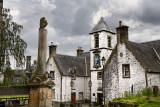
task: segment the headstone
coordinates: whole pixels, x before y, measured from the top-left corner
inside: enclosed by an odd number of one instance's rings
[[[159,92],[159,90],[158,86],[153,86],[153,93],[155,97],[158,96]]]

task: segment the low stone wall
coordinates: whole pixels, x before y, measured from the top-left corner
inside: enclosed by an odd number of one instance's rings
[[[24,88],[18,87],[0,87],[0,96],[5,95],[24,95],[29,94],[29,88],[25,87],[27,88],[22,87]]]

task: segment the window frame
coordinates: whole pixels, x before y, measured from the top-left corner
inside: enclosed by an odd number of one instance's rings
[[[94,42],[95,42],[94,46],[95,48],[99,48],[99,34],[95,34],[94,37]]]
[[[55,99],[55,89],[52,89],[52,98]]]
[[[101,54],[97,53],[95,54],[94,55],[94,67],[100,67],[101,66],[100,55]],[[99,64],[96,64],[96,56],[98,56],[99,62]]]
[[[130,64],[122,64],[122,72],[123,78],[130,78]],[[129,72],[128,76],[124,75],[126,74],[125,67],[128,67],[128,74]]]
[[[97,80],[102,80],[102,79],[103,76],[102,71],[98,72],[97,73]],[[101,73],[101,78],[99,78],[99,73]]]
[[[111,40],[111,36],[108,36],[107,39],[108,43],[108,47],[111,48],[112,46]]]
[[[55,71],[50,71],[51,79],[54,80],[55,80]],[[54,76],[52,78],[52,74],[54,74]]]

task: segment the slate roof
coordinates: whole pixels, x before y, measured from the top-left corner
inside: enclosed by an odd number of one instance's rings
[[[98,23],[93,29],[90,34],[101,31],[105,31],[110,32],[115,34],[113,31],[104,20],[102,16],[100,20]]]
[[[86,70],[85,61],[85,57],[81,57],[73,56],[63,55],[57,54],[55,59],[56,59],[57,62],[59,67],[60,67],[60,69],[63,73],[63,75],[70,75],[70,70],[73,68],[77,69],[76,70],[76,75],[79,76],[86,76]],[[89,76],[88,74],[87,76]]]
[[[129,44],[131,47],[132,48],[133,48],[137,55],[138,55],[145,65],[146,66],[150,69],[150,72],[154,72],[156,73],[160,72],[160,60],[158,56],[157,55],[158,52],[160,55],[160,48],[159,50],[160,46],[160,41],[153,41],[151,42],[139,43],[129,42]]]

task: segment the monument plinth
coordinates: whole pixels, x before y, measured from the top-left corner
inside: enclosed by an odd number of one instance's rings
[[[30,94],[29,107],[52,107],[52,88],[54,85],[54,84],[51,79],[49,75],[46,71],[46,59],[47,37],[47,30],[45,28],[47,25],[48,24],[44,17],[43,16],[40,20],[39,36],[38,47],[38,52],[37,69],[36,73],[37,72],[36,76],[31,79],[28,84],[28,85],[30,88]]]

